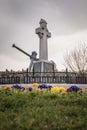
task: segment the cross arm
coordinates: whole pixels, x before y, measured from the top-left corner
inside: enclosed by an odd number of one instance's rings
[[[51,33],[49,31],[47,34],[48,39],[49,38],[51,37]]]
[[[39,37],[42,38],[43,36],[43,32],[41,28],[37,28],[36,31],[36,35],[37,33]]]

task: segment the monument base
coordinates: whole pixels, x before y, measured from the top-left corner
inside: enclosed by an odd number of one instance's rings
[[[49,76],[53,75],[53,72],[55,72],[54,63],[50,61],[42,60],[38,60],[40,61],[34,61],[33,66],[33,71],[35,74],[36,75],[40,75],[41,72],[41,75],[45,76],[49,75]]]

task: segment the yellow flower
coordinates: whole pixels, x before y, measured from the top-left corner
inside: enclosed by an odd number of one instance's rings
[[[51,90],[52,93],[58,93],[59,91],[59,87],[52,87]]]
[[[14,90],[13,92],[17,94],[18,94],[18,90]]]
[[[25,86],[25,90],[29,90],[29,86]]]
[[[15,93],[18,94],[18,91],[16,89]]]
[[[66,90],[66,88],[62,87],[60,87],[60,92],[65,92]]]
[[[2,91],[2,87],[0,85],[0,91]]]
[[[10,90],[11,88],[11,86],[5,86],[4,89],[6,90]]]
[[[85,88],[85,92],[87,92],[87,88]]]
[[[62,87],[58,87],[56,86],[52,88],[51,87],[51,92],[54,93],[61,93],[65,94],[66,92],[66,88]]]
[[[34,88],[35,87],[38,87],[40,85],[37,83],[33,83]]]

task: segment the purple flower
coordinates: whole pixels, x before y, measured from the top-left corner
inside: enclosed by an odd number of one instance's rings
[[[32,87],[29,87],[29,91],[32,91]]]
[[[12,88],[22,89],[22,87],[21,86],[16,84],[17,85],[13,85]]]
[[[38,86],[38,88],[43,89],[51,89],[52,86],[50,85],[44,84],[42,84]]]
[[[78,87],[73,85],[74,86],[72,86],[66,90],[68,91],[66,92],[72,92],[75,91],[73,92],[82,91],[82,89]]]
[[[47,88],[47,85],[46,84],[42,84],[38,86],[38,88],[43,89],[43,88]]]

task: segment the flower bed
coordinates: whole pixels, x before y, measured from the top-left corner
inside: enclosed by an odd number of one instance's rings
[[[28,93],[29,92],[44,92],[48,93],[46,92],[50,93],[63,94],[67,94],[73,92],[77,93],[78,92],[82,93],[84,91],[79,87],[74,85],[67,88],[67,87],[53,86],[45,84],[42,84],[34,83],[30,86],[26,85],[28,86],[24,86],[16,84],[11,86],[9,85],[4,86],[3,89],[1,86],[0,88],[0,92],[9,92],[18,93],[22,93],[22,94],[26,92]]]
[[[8,86],[4,86],[4,89],[0,88],[0,130],[87,130],[87,116],[84,115],[87,115],[87,94],[86,92],[82,92],[82,90],[76,86],[72,86],[68,88],[61,87],[57,86],[50,86],[45,84],[39,85],[32,84],[32,86],[22,86],[18,85]]]

